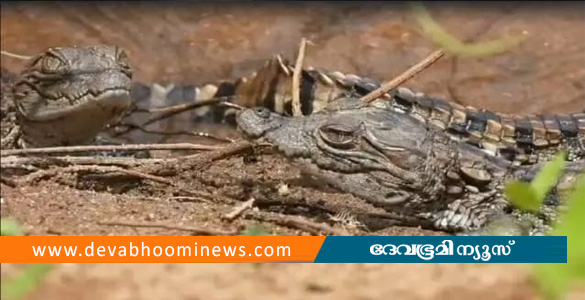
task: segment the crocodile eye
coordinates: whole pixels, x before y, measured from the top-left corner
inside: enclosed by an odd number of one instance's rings
[[[333,147],[337,148],[346,149],[351,149],[356,147],[357,135],[356,136],[357,131],[356,129],[345,125],[339,124],[333,125],[326,125],[319,128],[318,131],[319,136],[328,144]]]
[[[66,65],[61,59],[52,55],[46,55],[42,60],[42,71],[46,73],[52,73],[60,71],[67,66]]]
[[[256,115],[264,119],[268,119],[269,118],[271,114],[270,110],[264,107],[257,107],[253,109],[255,110],[253,111],[257,114]]]

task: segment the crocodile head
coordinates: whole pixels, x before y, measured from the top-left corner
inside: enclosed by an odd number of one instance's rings
[[[93,139],[104,126],[121,115],[131,104],[130,90],[132,74],[125,51],[116,46],[102,46],[51,48],[32,58],[21,74],[21,78],[13,87],[18,124],[21,126],[24,144],[30,146],[51,146],[81,144]]]
[[[376,105],[347,107],[337,110],[320,112],[309,116],[294,118],[280,116],[261,108],[242,111],[236,119],[240,130],[249,137],[270,142],[283,154],[302,166],[304,170],[327,183],[385,209],[407,216],[416,216],[432,222],[434,228],[458,230],[477,227],[484,223],[489,212],[503,209],[507,204],[499,198],[501,183],[510,164],[502,160],[489,156],[470,145],[454,141],[447,135],[429,128],[408,115],[393,112],[391,108],[380,102]]]
[[[317,113],[306,117],[293,118],[280,116],[263,108],[259,108],[243,111],[237,118],[239,128],[247,137],[265,140],[273,144],[287,157],[312,168],[324,179],[334,185],[347,188],[352,192],[373,202],[388,205],[398,204],[408,200],[410,190],[422,189],[424,181],[417,173],[425,167],[429,143],[425,143],[428,135],[426,128],[405,115],[394,114],[379,108],[366,107],[364,108],[340,110],[332,112]]]

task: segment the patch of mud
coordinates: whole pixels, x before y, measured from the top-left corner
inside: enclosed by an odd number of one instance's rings
[[[184,158],[176,162],[132,168],[133,170],[164,177],[180,184],[173,186],[147,180],[140,180],[120,175],[99,176],[91,172],[68,172],[66,168],[52,172],[40,181],[21,178],[17,187],[2,186],[2,216],[15,218],[24,224],[30,235],[166,235],[189,234],[189,230],[181,231],[175,230],[102,225],[112,222],[154,223],[203,228],[223,232],[238,232],[259,224],[259,220],[275,220],[261,223],[266,234],[288,235],[293,234],[331,234],[331,232],[305,232],[301,229],[282,225],[282,216],[303,216],[318,223],[329,223],[333,228],[349,234],[377,234],[401,235],[440,234],[433,231],[422,231],[407,227],[393,227],[398,220],[381,218],[383,210],[376,208],[357,198],[322,185],[300,173],[297,168],[278,155],[258,154],[231,157],[211,162],[205,161],[215,153],[208,153],[190,161]],[[239,218],[232,222],[223,217],[251,198],[255,198],[256,207],[250,216]],[[37,211],[44,212],[40,216]]]
[[[512,269],[507,265],[408,264],[195,264],[70,264],[61,266],[49,279],[46,285],[29,298],[54,299],[59,296],[68,299],[145,299],[264,299],[382,299],[386,298],[409,299],[475,299],[479,300],[498,299],[537,299],[530,281],[520,268]]]

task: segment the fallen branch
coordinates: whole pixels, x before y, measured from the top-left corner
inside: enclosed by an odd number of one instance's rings
[[[137,144],[115,145],[100,145],[78,146],[51,147],[41,148],[19,149],[0,150],[0,156],[20,155],[27,154],[44,154],[67,153],[89,152],[93,151],[97,152],[104,151],[128,151],[151,150],[197,150],[206,151],[222,149],[222,146],[205,145],[188,143],[178,143],[174,144]]]
[[[360,101],[367,103],[371,102],[378,98],[382,96],[386,93],[394,89],[400,85],[424,70],[434,63],[444,55],[444,51],[441,49],[439,49],[430,54],[424,59],[401,74],[388,82],[384,83],[382,86],[375,90],[360,98]]]
[[[159,228],[173,230],[185,231],[193,233],[195,235],[218,236],[233,236],[238,235],[238,231],[219,231],[208,229],[198,228],[186,226],[175,225],[155,223],[137,223],[126,221],[105,221],[103,222],[98,222],[99,225],[110,226],[120,226],[140,228]]]
[[[229,221],[232,221],[239,216],[244,212],[252,208],[254,204],[255,200],[254,198],[250,198],[249,200],[243,203],[237,207],[232,211],[224,216],[224,220],[225,219]]]

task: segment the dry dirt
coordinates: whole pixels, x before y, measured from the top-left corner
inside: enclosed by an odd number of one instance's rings
[[[57,3],[36,4],[3,2],[1,14],[1,49],[28,56],[57,45],[117,44],[129,50],[137,79],[144,82],[167,82],[201,84],[248,74],[277,52],[292,58],[301,37],[307,37],[315,44],[307,49],[307,65],[380,79],[390,79],[434,50],[436,46],[422,33],[406,6],[395,4],[367,3],[254,3],[226,4],[151,3],[81,4]],[[402,235],[431,235],[440,233],[413,228],[391,226],[389,219],[371,217],[377,210],[356,198],[310,181],[285,160],[262,149],[248,150],[223,157],[211,151],[176,164],[136,167],[135,169],[172,179],[176,186],[122,176],[97,177],[63,172],[13,187],[2,184],[1,216],[19,220],[29,235],[190,235],[190,230],[105,225],[109,222],[155,223],[202,229],[214,232],[232,232],[257,227],[270,234],[303,235],[343,231],[348,234]],[[96,264],[88,265],[66,264],[59,266],[29,299],[322,299],[326,298],[355,299],[395,298],[400,299],[538,299],[536,287],[523,265],[402,264],[182,264]],[[431,5],[431,11],[437,22],[459,38],[486,41],[508,34],[524,34],[527,40],[504,55],[478,59],[457,59],[447,56],[405,85],[411,88],[461,103],[509,113],[564,113],[585,110],[585,10],[582,3],[563,4],[553,3],[525,4],[518,2],[469,7],[461,4]],[[250,197],[256,198],[257,208],[232,222],[221,218]],[[15,72],[22,67],[22,61],[2,56],[1,66]],[[13,274],[20,265],[2,265],[2,277]],[[332,228],[323,232],[311,227],[312,223],[328,223]],[[585,299],[585,290],[577,288],[569,299]],[[302,216],[309,224],[300,224],[294,216]],[[351,211],[351,219],[338,216]],[[364,231],[360,224],[369,226],[370,231]],[[179,198],[189,192],[190,198]]]

